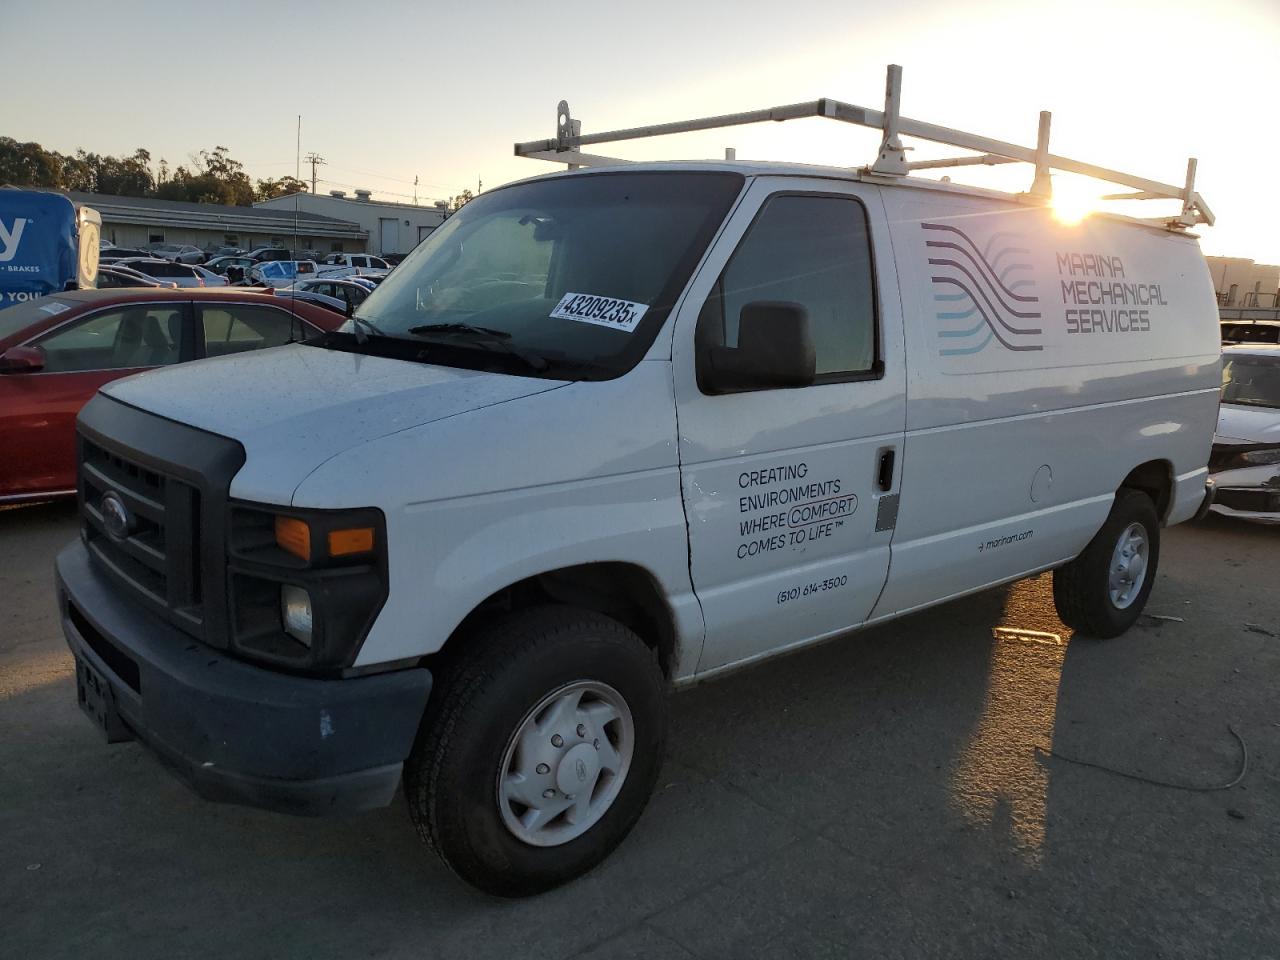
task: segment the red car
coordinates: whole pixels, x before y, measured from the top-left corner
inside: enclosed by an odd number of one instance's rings
[[[281,296],[231,289],[176,289],[126,288],[64,292],[0,310],[0,504],[75,494],[74,422],[81,407],[107,382],[157,366],[280,345],[337,328],[345,321],[341,313]]]

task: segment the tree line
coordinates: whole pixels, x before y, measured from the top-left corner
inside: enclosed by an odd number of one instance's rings
[[[308,191],[308,183],[289,175],[278,178],[251,180],[224,145],[190,154],[188,164],[171,169],[163,157],[153,166],[150,152],[140,147],[128,156],[114,156],[77,150],[75,154],[62,154],[32,142],[22,142],[0,135],[0,186],[39,188],[248,207],[255,202]],[[455,212],[474,197],[468,188],[447,201],[448,212]]]
[[[305,191],[308,185],[292,176],[252,181],[223,145],[191,154],[188,163],[172,169],[162,157],[153,169],[151,153],[140,147],[129,156],[114,156],[77,150],[75,154],[62,154],[32,142],[20,142],[12,138],[0,136],[0,186],[28,187],[217,204],[247,206],[258,201]]]

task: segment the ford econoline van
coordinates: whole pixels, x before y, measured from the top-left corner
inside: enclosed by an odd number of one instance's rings
[[[80,537],[57,558],[59,600],[83,706],[112,740],[139,738],[204,796],[312,815],[387,805],[402,782],[419,833],[470,884],[502,896],[533,894],[582,874],[613,850],[641,815],[663,758],[668,689],[1048,569],[1061,619],[1083,636],[1116,637],[1136,621],[1155,583],[1162,530],[1203,510],[1221,377],[1215,297],[1206,264],[1182,220],[1156,224],[1104,215],[1060,223],[1040,190],[1014,197],[921,178],[885,165],[850,170],[738,161],[594,165],[491,189],[460,209],[391,274],[338,332],[279,348],[148,373],[108,385],[79,416]],[[1207,209],[1192,188],[1144,184],[1179,198],[1192,221]],[[892,108],[856,115],[886,130],[882,160],[895,150]],[[580,167],[587,138],[570,125],[563,158]],[[819,100],[813,115],[845,117],[853,108]],[[1042,148],[998,147],[1044,166]]]

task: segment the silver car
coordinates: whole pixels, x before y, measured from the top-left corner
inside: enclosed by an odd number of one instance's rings
[[[193,264],[203,263],[206,258],[205,253],[199,248],[192,245],[172,243],[159,243],[148,246],[153,256],[174,262]]]
[[[1219,417],[1210,464],[1215,493],[1212,510],[1219,514],[1264,523],[1280,524],[1280,345],[1250,344],[1226,346],[1223,351],[1223,386]]]

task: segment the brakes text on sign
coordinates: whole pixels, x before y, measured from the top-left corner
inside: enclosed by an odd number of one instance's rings
[[[619,299],[570,292],[565,294],[550,315],[554,318],[585,322],[620,330],[631,333],[647,311],[648,305]]]

